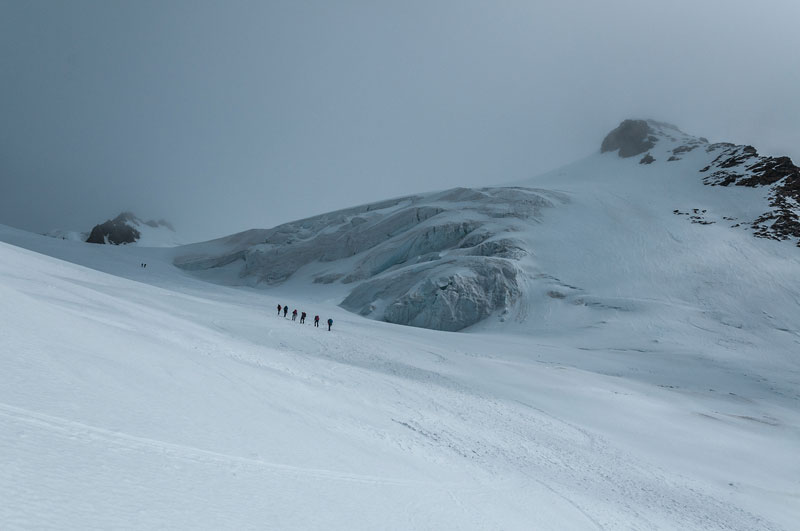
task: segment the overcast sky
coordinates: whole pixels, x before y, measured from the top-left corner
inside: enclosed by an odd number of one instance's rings
[[[451,187],[496,184],[533,176],[596,151],[604,135],[626,117],[650,117],[674,123],[687,132],[719,141],[753,144],[765,154],[787,154],[800,161],[800,1],[677,0],[439,1],[230,1],[0,0],[0,223],[36,231],[58,228],[86,230],[128,208],[144,218],[168,218],[190,239],[215,237],[250,228],[265,227],[342,207],[399,195]]]

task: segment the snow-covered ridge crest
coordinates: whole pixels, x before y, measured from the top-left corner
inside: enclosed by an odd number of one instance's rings
[[[176,265],[188,270],[233,269],[239,282],[251,285],[276,285],[298,275],[311,283],[321,285],[334,284],[346,286],[347,294],[342,303],[343,307],[359,314],[394,323],[454,331],[473,325],[497,311],[508,312],[520,298],[528,272],[524,264],[531,247],[523,235],[532,223],[538,223],[544,210],[566,202],[566,196],[555,192],[515,187],[474,189],[460,188],[432,194],[409,196],[334,212],[282,225],[269,230],[252,231],[221,240],[187,247],[175,261]]]

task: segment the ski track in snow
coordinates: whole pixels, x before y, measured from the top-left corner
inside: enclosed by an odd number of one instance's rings
[[[248,465],[268,469],[274,473],[292,475],[304,475],[312,478],[370,484],[414,487],[426,484],[420,481],[411,481],[378,477],[302,467],[225,454],[184,445],[180,445],[108,430],[73,421],[34,412],[5,404],[0,404],[0,414],[13,424],[25,423],[57,433],[62,437],[91,443],[98,442],[103,444],[120,446],[132,450],[154,452],[168,457],[193,461],[229,465]]]

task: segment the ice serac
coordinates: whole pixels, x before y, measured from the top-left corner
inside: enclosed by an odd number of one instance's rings
[[[274,285],[303,278],[310,284],[343,286],[347,293],[341,305],[348,310],[373,318],[399,324],[453,331],[473,325],[495,313],[502,315],[510,311],[519,299],[524,279],[531,274],[525,263],[532,247],[523,235],[530,225],[540,219],[544,210],[567,200],[561,193],[519,187],[459,188],[432,194],[409,196],[338,211],[282,225],[269,230],[252,231],[214,242],[189,246],[174,262],[186,270],[226,269],[233,274],[229,281],[249,285]]]
[[[370,317],[375,317],[393,323],[450,331],[457,331],[481,321],[496,311],[504,312],[516,302],[520,295],[520,277],[524,275],[518,265],[506,259],[486,257],[464,257],[446,260],[406,271],[367,280],[354,289],[341,305],[345,309]]]

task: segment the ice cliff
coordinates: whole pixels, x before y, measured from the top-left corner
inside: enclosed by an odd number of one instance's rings
[[[526,274],[523,262],[532,250],[521,234],[540,219],[543,211],[567,200],[562,194],[543,190],[509,187],[472,189],[460,188],[432,194],[409,196],[334,212],[282,225],[269,230],[251,231],[215,242],[188,247],[175,263],[185,269],[194,270],[234,266],[242,283],[268,285],[280,284],[302,270],[314,284],[338,283],[352,287],[341,305],[348,310],[377,319],[399,324],[455,331],[477,323],[496,311],[506,312],[519,298]]]

